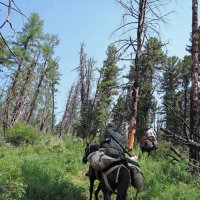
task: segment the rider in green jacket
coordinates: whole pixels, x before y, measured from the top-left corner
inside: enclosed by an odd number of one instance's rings
[[[124,156],[124,151],[122,147],[121,147],[123,143],[123,137],[117,130],[114,124],[112,123],[108,123],[108,124],[105,131],[100,135],[100,147],[105,149],[106,154],[110,155],[112,157]]]

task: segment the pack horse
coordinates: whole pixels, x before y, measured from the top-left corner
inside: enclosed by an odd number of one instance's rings
[[[87,163],[89,161],[90,164],[88,173],[87,174],[90,180],[90,200],[92,200],[92,196],[94,183],[95,179],[100,181],[97,189],[95,192],[95,196],[96,200],[98,200],[98,194],[100,190],[102,190],[104,198],[104,200],[110,200],[113,193],[116,193],[116,200],[126,200],[127,192],[130,185],[134,186],[139,192],[139,188],[140,188],[143,181],[143,176],[138,166],[137,167],[133,161],[133,163],[129,163],[128,164],[127,159],[111,158],[109,161],[109,156],[102,154],[102,150],[101,150],[99,145],[97,144],[92,144],[92,143],[87,145],[85,149],[85,153],[82,160],[83,163]],[[107,164],[103,168],[103,164],[98,165],[95,163],[101,163],[97,160],[98,156],[98,154],[100,159]],[[100,165],[100,168],[96,168],[99,167]],[[90,158],[93,157],[93,159]]]

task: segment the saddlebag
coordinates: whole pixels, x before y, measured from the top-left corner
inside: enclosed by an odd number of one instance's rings
[[[99,150],[97,151],[96,151],[90,154],[89,155],[87,158],[88,161],[93,168],[99,171],[106,169],[108,167],[115,162],[122,160],[119,158],[114,158],[107,155],[106,155],[104,151]]]

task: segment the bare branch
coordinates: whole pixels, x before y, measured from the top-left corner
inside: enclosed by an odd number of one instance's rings
[[[11,53],[12,55],[18,59],[16,55],[9,46],[6,41],[1,32],[0,31],[0,35],[4,43]]]
[[[172,146],[170,146],[170,150],[174,152],[176,155],[177,156],[180,158],[182,158],[182,155],[177,152]]]
[[[186,126],[191,133],[192,131],[189,126],[184,120],[185,119],[183,119],[178,115],[176,114],[172,107],[171,107],[167,104],[163,102],[163,104],[169,108],[170,108],[170,109],[176,117],[182,121]],[[188,136],[185,132],[185,136],[188,141],[189,137]]]
[[[14,1],[12,1],[15,6],[17,9],[16,9],[12,7],[10,8],[13,10],[17,12],[21,15],[25,17],[27,19],[29,18],[24,14],[23,14]],[[0,4],[5,5],[3,6],[8,7],[10,6],[2,2],[0,2]]]
[[[7,22],[9,22],[10,17],[11,13],[11,0],[9,0],[8,7],[7,5],[8,9],[8,14],[6,18],[0,27],[1,30],[3,27],[4,27]]]
[[[169,109],[170,107],[170,109],[177,118],[181,120],[184,124],[185,126],[186,124],[186,126],[190,132],[196,136],[196,137],[200,138],[200,137],[197,133],[193,132],[189,126],[184,120],[185,119],[182,119],[179,115],[178,116],[175,112],[168,104],[164,103],[162,104],[166,105]],[[186,139],[189,139],[188,135],[186,133],[185,135]]]
[[[179,136],[176,134],[166,129],[161,128],[160,130],[164,132],[165,134],[166,132],[166,137],[170,137],[174,139],[182,144],[183,144],[189,147],[192,147],[193,149],[200,150],[200,143],[198,143],[190,139],[187,140],[180,136]]]
[[[17,12],[21,15],[25,17],[27,19],[29,18],[24,14],[23,13],[17,5],[14,0],[11,0],[15,6],[16,8],[17,9],[11,8],[11,9],[15,10]]]
[[[170,160],[170,164],[171,162],[174,166],[175,162],[179,162],[181,160],[173,155],[169,154],[170,157],[172,157],[172,160]]]
[[[154,32],[158,37],[159,35],[159,29],[160,27],[159,22],[161,22],[165,24],[167,23],[166,17],[175,11],[165,12],[163,15],[161,12],[161,7],[163,10],[163,8],[171,2],[173,1],[169,0],[162,0],[164,1],[156,0],[147,0],[143,1],[137,0],[117,0],[117,2],[124,10],[124,14],[122,15],[124,23],[116,29],[114,30],[112,34],[116,32],[122,31],[122,34],[118,36],[121,37],[127,35],[129,38],[128,34],[129,32],[131,36],[132,34],[135,29],[136,39],[135,41],[141,40],[141,46],[143,46],[145,42],[148,38],[148,33]],[[136,48],[137,50],[137,45],[135,48],[132,44],[130,45],[134,47],[134,53],[138,54],[137,53]],[[140,34],[140,39],[138,38],[138,34]]]

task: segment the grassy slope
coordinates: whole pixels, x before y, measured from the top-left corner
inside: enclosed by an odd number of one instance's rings
[[[89,181],[84,175],[84,173],[87,169],[88,165],[83,165],[81,161],[84,148],[83,140],[75,139],[69,137],[63,141],[54,139],[53,141],[32,146],[16,147],[7,147],[3,145],[0,148],[0,199],[3,200],[13,199],[32,200],[47,200],[83,200],[88,198]],[[139,199],[144,200],[187,200],[200,200],[200,195],[199,191],[200,187],[200,177],[198,176],[192,177],[186,170],[187,165],[183,162],[174,166],[168,163],[168,159],[165,155],[167,154],[166,147],[163,143],[159,151],[151,157],[147,157],[146,155],[142,155],[139,163],[144,174],[145,178],[143,186],[139,195]],[[135,193],[134,188],[130,188],[128,195],[128,200],[131,200]],[[140,152],[137,149],[135,153]]]
[[[81,161],[83,146],[83,142],[76,140],[70,139],[63,141],[56,140],[48,144],[40,144],[32,146],[16,147],[0,147],[1,156],[0,163],[0,168],[3,169],[0,173],[0,185],[4,183],[4,187],[0,187],[0,199],[4,200],[13,199],[23,199],[27,200],[32,199],[39,199],[43,200],[47,199],[52,200],[60,199],[65,200],[80,199],[85,199],[84,192],[84,186],[87,188],[84,183],[84,168],[88,167],[82,165]],[[21,187],[22,193],[20,198],[19,191]],[[10,195],[3,195],[2,193],[6,193]],[[5,183],[5,179],[10,180]],[[18,187],[19,190],[13,189]],[[25,193],[23,193],[23,189],[25,189]]]
[[[168,156],[170,153],[166,144],[161,144],[158,152],[150,157],[143,156],[140,161],[140,164],[145,177],[144,184],[140,195],[140,199],[144,199],[144,200],[148,199],[161,200],[159,199],[166,200],[196,200],[200,199],[200,195],[199,191],[200,187],[200,176],[193,176],[187,172],[187,165],[186,161],[182,161],[174,166],[168,162],[172,159]]]

